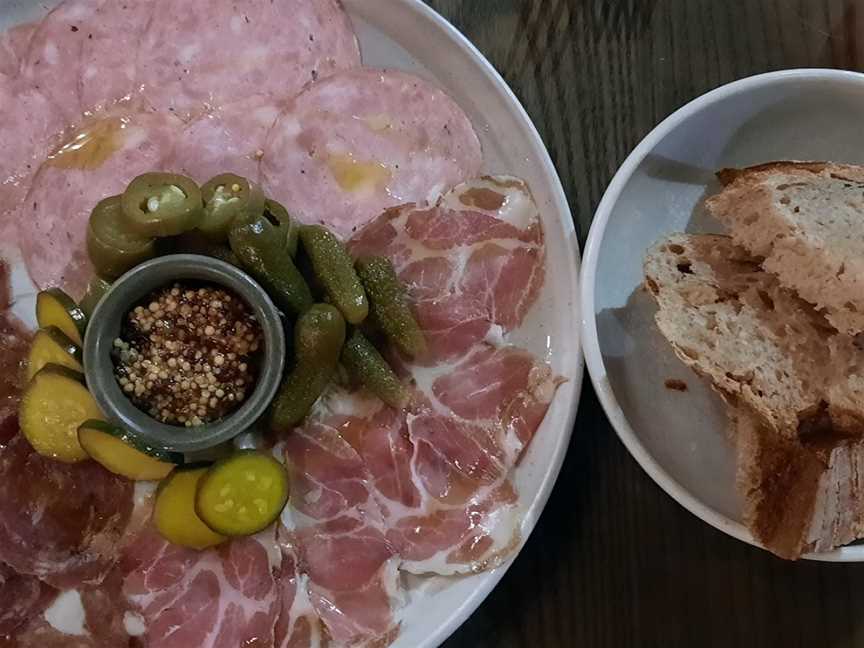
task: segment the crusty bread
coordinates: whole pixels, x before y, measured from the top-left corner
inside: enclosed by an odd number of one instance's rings
[[[698,372],[709,377],[719,390],[742,401],[762,417],[774,430],[790,436],[795,434],[801,420],[818,410],[824,398],[825,371],[828,364],[828,350],[824,342],[827,333],[825,320],[810,306],[780,286],[775,277],[761,270],[758,261],[726,236],[675,234],[655,245],[645,259],[645,284],[658,303],[657,325],[683,362]]]
[[[799,162],[775,162],[740,170],[726,170],[717,175],[728,186],[706,202],[710,212],[728,228],[735,241],[755,256],[764,257],[764,269],[777,275],[781,283],[824,312],[827,318],[837,329],[853,335],[864,331],[864,237],[861,233],[864,225],[864,167],[829,163]]]
[[[824,439],[811,443],[782,437],[763,423],[760,418],[747,410],[737,408],[730,411],[737,451],[737,486],[743,500],[744,521],[756,539],[764,546],[783,558],[796,559],[804,553],[828,551],[864,537],[864,442],[860,439],[837,439],[832,443],[824,443]]]

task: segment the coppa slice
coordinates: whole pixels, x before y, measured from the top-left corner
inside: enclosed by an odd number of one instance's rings
[[[117,559],[118,543],[132,511],[132,484],[111,474],[94,462],[68,465],[44,458],[35,453],[23,437],[17,436],[5,447],[0,449],[0,559],[20,573],[33,575],[58,588],[75,587],[82,583],[99,584]]]
[[[43,611],[53,597],[54,591],[35,577],[19,574],[7,565],[0,563],[0,646],[4,639],[16,635],[18,629]]]
[[[321,223],[346,238],[389,207],[405,203],[432,200],[448,188],[478,173],[482,160],[479,141],[466,114],[442,91],[428,82],[407,73],[365,69],[341,73],[313,85],[294,100],[276,122],[264,147],[262,183],[270,196],[283,203],[292,215],[309,224]]]
[[[336,0],[295,0],[238,4],[229,0],[217,0],[193,10],[185,0],[162,0],[142,38],[139,53],[138,79],[149,102],[160,111],[172,111],[184,118],[202,112],[206,106],[217,106],[256,95],[272,100],[294,96],[306,84],[339,70],[360,66],[359,48],[347,15]]]
[[[458,186],[443,196],[434,207],[410,205],[387,211],[351,239],[349,249],[354,256],[382,255],[391,259],[414,304],[416,317],[429,346],[429,362],[460,358],[477,343],[491,334],[510,331],[519,325],[538,296],[545,274],[545,251],[538,209],[526,184],[518,179],[502,176],[475,179]]]
[[[145,630],[141,638],[149,648],[221,648],[226,646],[273,645],[274,628],[279,609],[279,591],[275,578],[281,566],[281,552],[276,544],[275,527],[255,536],[234,540],[220,548],[197,551],[170,544],[149,528],[142,530],[124,554],[122,566],[125,577],[123,592],[138,615]]]
[[[335,641],[348,645],[387,645],[398,631],[393,620],[393,607],[402,597],[397,576],[398,560],[384,534],[384,527],[363,460],[328,421],[311,420],[285,437],[283,450],[292,478],[291,504],[283,513],[284,529],[280,531],[283,541],[296,551],[300,569],[308,578],[307,593],[314,609]]]
[[[61,285],[74,295],[82,293],[91,272],[85,245],[89,215],[96,204],[105,197],[122,193],[132,177],[162,167],[162,160],[172,150],[183,124],[173,116],[163,116],[150,113],[128,113],[120,111],[106,114],[69,135],[67,142],[77,142],[76,146],[62,148],[40,167],[23,207],[12,215],[20,225],[20,245],[30,276],[38,286]]]

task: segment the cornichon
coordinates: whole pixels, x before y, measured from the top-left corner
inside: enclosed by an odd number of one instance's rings
[[[391,262],[386,257],[372,256],[359,258],[356,264],[357,271],[369,297],[371,313],[375,322],[400,351],[411,357],[423,356],[427,348],[424,336],[412,313],[404,287],[398,278]]]
[[[345,338],[345,322],[340,312],[330,304],[316,304],[299,317],[295,326],[295,366],[284,379],[272,406],[271,417],[271,427],[274,431],[281,432],[289,430],[304,418],[328,384],[338,363]]]
[[[214,177],[202,186],[201,191],[204,204],[204,215],[198,228],[205,236],[217,242],[226,241],[231,227],[234,223],[258,216],[263,212],[265,205],[265,196],[259,187],[245,178],[231,173],[225,173]]]
[[[267,291],[278,307],[284,311],[295,314],[301,314],[313,304],[312,296],[308,286],[292,260],[281,238],[280,233],[266,218],[261,216],[233,227],[228,235],[231,249],[236,254],[242,265]]]
[[[408,400],[408,392],[404,386],[383,357],[369,340],[358,330],[354,330],[345,343],[342,353],[342,362],[354,378],[387,404],[398,409],[404,407]]]
[[[157,237],[174,236],[195,228],[200,224],[203,213],[203,202],[200,189],[192,179],[178,174],[154,172],[143,174],[133,179],[122,196],[121,203],[125,221],[130,230],[142,236]]]
[[[300,241],[311,262],[314,273],[322,285],[329,299],[341,312],[347,322],[356,325],[361,324],[368,314],[369,306],[366,294],[354,268],[351,258],[344,246],[328,229],[318,224],[300,227]]]

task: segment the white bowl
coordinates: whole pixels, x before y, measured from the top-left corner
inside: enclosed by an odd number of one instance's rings
[[[629,156],[611,182],[597,210],[587,242],[581,279],[582,329],[587,366],[600,401],[623,443],[647,473],[674,499],[704,521],[738,539],[759,546],[742,523],[741,504],[734,487],[735,455],[726,435],[727,423],[722,402],[706,383],[679,362],[654,325],[652,300],[641,290],[643,254],[651,244],[673,231],[723,231],[702,209],[703,198],[720,188],[713,172],[724,167],[740,167],[775,160],[828,160],[864,164],[864,74],[830,70],[792,70],[755,76],[718,88],[684,106],[656,127]],[[806,558],[829,561],[864,561],[864,546],[854,545]],[[667,378],[684,379],[690,388],[684,393],[665,388]]]

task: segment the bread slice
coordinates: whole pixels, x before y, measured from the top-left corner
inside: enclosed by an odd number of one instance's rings
[[[731,415],[737,453],[737,486],[743,501],[744,521],[756,539],[766,548],[785,559],[798,559],[803,553],[829,551],[864,537],[864,442],[859,439],[845,439],[833,445],[803,442],[783,438],[764,424],[759,417],[744,409],[733,409]]]
[[[758,261],[726,236],[675,234],[655,245],[644,260],[645,284],[659,306],[655,319],[659,328],[684,363],[711,379],[716,388],[747,405],[778,433],[791,437],[796,436],[799,425],[820,409],[825,399],[829,353],[824,341],[833,331],[813,308],[779,285],[777,278],[761,269]]]
[[[864,331],[864,167],[829,163],[801,162],[775,162],[739,170],[726,170],[717,175],[727,186],[718,194],[707,200],[708,210],[728,228],[735,241],[755,256],[764,257],[764,269],[777,275],[781,283],[824,312],[829,322],[839,330],[853,335]]]

